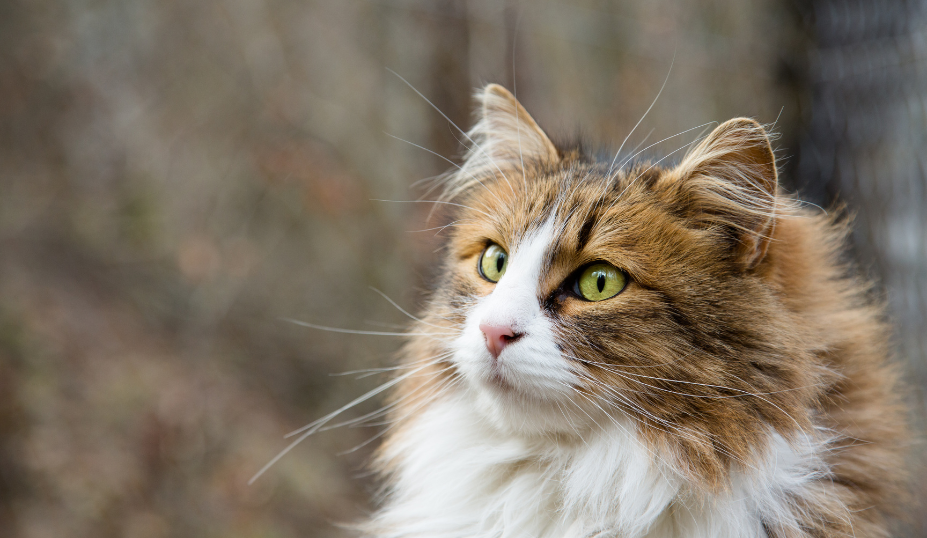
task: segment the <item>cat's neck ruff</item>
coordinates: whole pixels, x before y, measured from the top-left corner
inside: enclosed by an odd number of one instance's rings
[[[797,447],[772,433],[768,452],[760,465],[732,473],[731,487],[719,492],[695,491],[666,454],[660,454],[640,440],[633,420],[617,418],[576,438],[529,436],[503,431],[486,419],[472,393],[462,391],[435,403],[405,426],[391,441],[384,456],[396,463],[393,488],[384,510],[372,523],[372,534],[381,537],[530,537],[539,538],[603,536],[654,538],[661,537],[765,537],[764,521],[786,528],[798,526],[786,504],[786,495],[803,497],[814,492],[801,490],[822,475],[823,466],[811,446]]]

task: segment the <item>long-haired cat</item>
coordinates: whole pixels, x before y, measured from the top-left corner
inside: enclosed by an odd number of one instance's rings
[[[733,119],[719,126],[689,150],[676,167],[590,159],[581,148],[555,145],[509,92],[491,84],[477,93],[479,119],[467,138],[471,146],[460,169],[445,177],[443,199],[454,207],[439,281],[403,352],[404,364],[390,403],[394,422],[375,462],[385,481],[382,508],[361,528],[374,537],[784,537],[887,536],[892,510],[902,497],[904,417],[895,374],[887,359],[887,330],[881,312],[841,258],[847,227],[843,220],[804,208],[778,188],[775,158],[765,129],[751,119]]]

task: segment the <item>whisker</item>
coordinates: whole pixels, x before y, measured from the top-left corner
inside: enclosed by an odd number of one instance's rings
[[[701,140],[701,138],[696,138],[696,139],[684,145],[669,153],[650,165],[650,166],[635,177],[621,192],[615,200],[620,199],[629,188],[633,185],[645,174],[671,156],[680,151]]]
[[[658,417],[647,411],[642,407],[622,397],[633,413],[628,413],[620,407],[615,408],[626,412],[628,416],[646,426],[694,442],[702,442],[697,438],[679,426],[665,419]],[[704,435],[714,440],[718,452],[749,468],[754,468],[754,466],[744,460],[725,447],[723,441],[719,439],[711,433],[699,430]],[[586,378],[590,381],[616,396],[622,396],[613,390],[614,388],[592,378]],[[635,416],[634,413],[640,413],[658,424],[645,424],[640,418]],[[617,403],[603,398],[603,396],[592,394],[609,405]]]
[[[651,129],[648,133],[641,141],[641,142],[630,151],[630,154],[636,154],[637,150],[639,150],[642,145],[646,142],[656,129]]]
[[[620,429],[625,432],[625,434],[632,438],[635,436],[622,425],[581,391],[574,388],[574,391],[582,397],[597,407]],[[665,466],[669,466],[665,459],[645,445],[642,445],[646,451]],[[660,473],[663,473],[662,468],[658,467]],[[577,403],[577,407],[581,409]],[[594,418],[593,421],[595,423]]]
[[[442,159],[456,168],[461,169],[462,167],[453,161],[446,157],[434,151],[427,148],[384,131],[387,136],[406,143],[429,153]]]
[[[383,392],[426,368],[429,365],[424,365],[414,370],[380,385],[325,416],[285,435],[284,438],[289,438],[307,431],[315,432],[326,423],[343,412],[369,399],[374,396]]]
[[[289,318],[282,317],[277,319],[301,326],[314,329],[332,332],[347,334],[369,335],[376,336],[452,336],[456,333],[414,333],[375,331],[369,331],[349,329],[337,328],[318,325]]]
[[[492,218],[490,214],[484,211],[462,204],[447,201],[437,200],[398,200],[376,199],[370,199],[373,201],[395,203],[428,203],[449,205],[459,207],[480,213],[487,217]]]
[[[628,134],[619,147],[608,170],[608,175],[610,175],[621,151],[627,141],[632,135],[640,124],[642,123],[658,100],[662,93],[670,77],[675,60],[676,53],[675,50],[668,72],[662,85],[655,98],[643,115]]]
[[[711,121],[688,129],[667,137],[646,147],[631,155],[623,161],[615,171],[614,173],[616,173],[622,169],[626,165],[642,153],[658,145],[671,139],[688,133],[697,129],[700,129],[713,124],[717,124],[717,121]],[[614,177],[613,173],[610,179]],[[696,140],[702,139],[700,138]]]
[[[800,422],[774,402],[773,402],[763,396],[767,395],[796,390],[818,386],[823,386],[823,384],[814,384],[807,387],[799,387],[767,393],[757,393],[735,388],[702,383],[668,379],[627,372],[622,372],[612,369],[602,368],[629,381],[636,382],[652,389],[682,396],[699,398],[714,399],[725,399],[737,397],[750,396],[754,397],[772,406],[794,422],[798,432],[804,432]],[[633,379],[629,376],[674,383],[678,383],[732,391],[742,393],[738,395],[719,396],[690,394],[674,391],[646,383],[637,379]],[[602,363],[571,357],[579,361],[603,367]]]
[[[400,306],[383,292],[380,290],[370,285],[370,289],[371,289],[380,295],[386,300],[393,306],[403,314],[417,322],[433,327],[445,330],[449,327],[443,327],[426,322],[419,318],[411,314]]]
[[[390,367],[370,368],[331,373],[328,375],[334,377],[358,374],[370,374],[383,373],[397,370],[413,368],[419,365],[436,363],[436,357],[430,357],[430,358]],[[444,359],[452,353],[448,352],[437,356],[437,358]]]
[[[419,233],[437,230],[436,237],[442,231],[448,228],[453,227],[460,226],[464,224],[474,222],[474,219],[460,219],[447,224],[441,226],[437,226],[429,228],[417,230],[407,230],[408,233]]]
[[[290,433],[284,437],[287,438],[301,433],[297,439],[281,451],[258,471],[247,483],[251,485],[272,466],[305,439],[314,433],[332,419],[343,412],[368,399],[379,394],[425,368],[425,366],[419,368],[383,384],[376,388],[353,400],[348,404],[309,424]]]
[[[417,395],[413,393],[409,393],[390,403],[364,415],[334,424],[328,425],[317,430],[317,432],[327,431],[346,426],[356,427],[357,426],[375,426],[393,423],[399,421],[389,421],[378,423],[370,423],[364,424],[366,421],[383,416],[388,414],[392,408],[399,406],[400,404]],[[438,370],[428,373],[432,378],[454,368],[452,365]],[[439,363],[441,361],[434,361],[431,365]],[[434,392],[433,388],[430,392]]]
[[[454,379],[452,381],[437,385],[427,396],[427,399],[415,407],[412,412],[408,413],[400,420],[391,421],[384,429],[362,443],[346,451],[339,452],[338,455],[345,455],[356,451],[365,446],[389,432],[393,427],[416,412],[422,407],[431,403],[446,389],[455,384],[458,380]]]
[[[385,69],[397,77],[425,101],[475,146],[489,159],[505,180],[514,195],[515,193],[514,189],[507,177],[492,157],[462,129],[458,126],[442,111],[409,82],[396,72],[389,68]],[[489,192],[501,203],[501,199],[490,189],[486,187]],[[482,184],[479,179],[476,180]]]
[[[770,395],[807,389],[827,385],[824,383],[820,383],[767,392],[751,392],[731,387],[679,380],[644,375],[620,370],[623,366],[614,365],[581,359],[577,357],[570,356],[568,357],[584,363],[597,366],[607,371],[621,375],[625,374],[629,376],[638,377],[654,380],[675,383],[687,384],[740,392],[741,394],[721,396],[698,395],[682,393],[675,393],[685,396],[720,399],[738,398],[748,396],[761,396]]]

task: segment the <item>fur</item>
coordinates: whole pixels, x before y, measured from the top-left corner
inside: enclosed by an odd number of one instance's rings
[[[765,130],[751,119],[735,119],[719,126],[672,168],[646,163],[615,167],[588,159],[579,148],[557,147],[507,90],[493,84],[478,93],[479,118],[467,139],[473,144],[460,170],[443,178],[444,199],[457,203],[440,282],[402,355],[409,370],[390,401],[394,419],[375,464],[385,483],[381,510],[361,527],[367,535],[379,537],[791,537],[887,537],[892,510],[902,498],[903,450],[907,431],[894,372],[887,358],[887,329],[865,286],[840,259],[848,225],[838,218],[806,210],[779,189],[774,156]],[[630,281],[622,293],[598,303],[581,300],[568,286],[580,268],[602,260],[626,272]],[[510,254],[507,271],[496,284],[481,277],[476,269],[483,250],[494,242]],[[495,358],[486,350],[479,324],[504,323],[520,335]]]

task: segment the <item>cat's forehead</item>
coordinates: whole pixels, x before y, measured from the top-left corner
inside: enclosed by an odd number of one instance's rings
[[[467,203],[470,218],[488,239],[512,248],[544,226],[550,226],[552,246],[566,246],[579,251],[589,244],[597,235],[633,220],[638,211],[632,209],[641,202],[641,192],[648,190],[662,172],[655,168],[611,171],[607,165],[592,163],[534,172],[531,176],[518,173],[503,174],[475,189]]]

